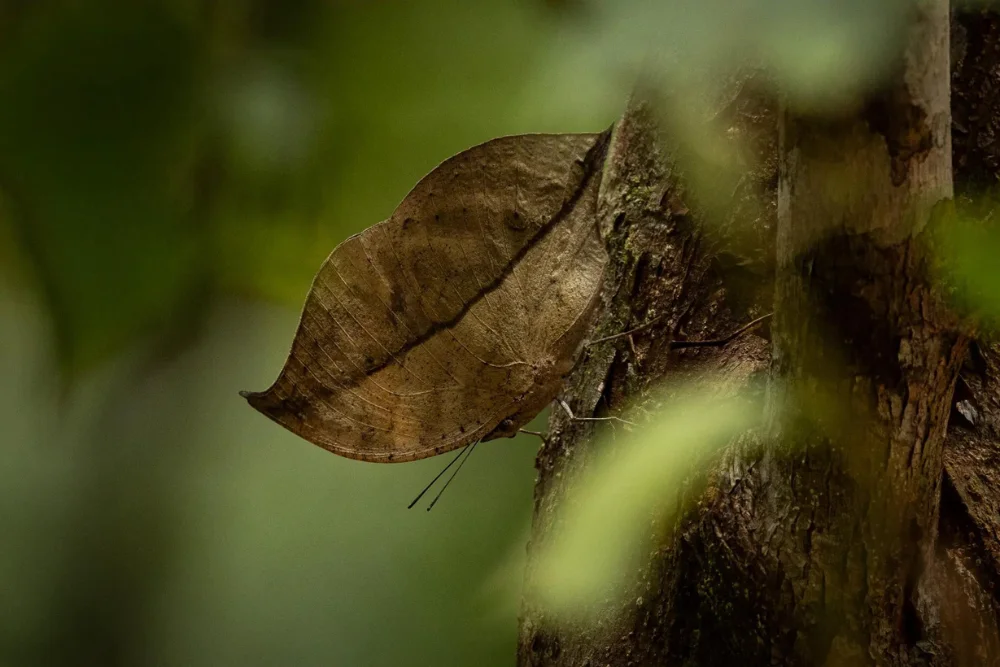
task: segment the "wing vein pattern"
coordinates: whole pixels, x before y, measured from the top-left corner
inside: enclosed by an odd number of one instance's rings
[[[509,435],[552,400],[564,375],[570,369],[598,295],[607,258],[595,221],[597,194],[608,134],[512,136],[493,140],[448,159],[419,182],[388,219],[337,246],[321,267],[308,294],[287,361],[274,383],[266,391],[244,394],[253,407],[296,434],[339,455],[369,461],[406,461],[451,451],[474,441]]]

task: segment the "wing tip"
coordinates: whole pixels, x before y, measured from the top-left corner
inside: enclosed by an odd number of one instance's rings
[[[249,405],[255,409],[262,412],[266,412],[264,409],[267,403],[266,398],[268,393],[267,391],[257,392],[242,390],[238,392],[240,397],[246,400]]]
[[[246,400],[250,407],[292,431],[299,433],[290,423],[306,423],[313,409],[308,399],[304,397],[297,397],[281,398],[272,387],[263,391],[238,391],[239,395]]]

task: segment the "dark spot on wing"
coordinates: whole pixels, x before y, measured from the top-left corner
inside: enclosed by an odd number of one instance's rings
[[[528,221],[521,216],[519,212],[515,210],[507,221],[508,226],[514,230],[521,231],[525,229],[528,225]]]
[[[300,422],[304,422],[312,416],[315,411],[310,401],[296,388],[294,388],[292,395],[273,404],[266,406],[262,406],[261,410],[270,416],[277,417],[290,417]]]

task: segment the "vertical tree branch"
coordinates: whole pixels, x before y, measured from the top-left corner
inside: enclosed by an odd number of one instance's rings
[[[816,118],[785,110],[780,121],[781,130],[774,347],[775,380],[788,392],[783,427],[774,435],[784,441],[771,460],[771,501],[790,517],[790,523],[778,529],[775,542],[783,569],[803,572],[792,584],[793,605],[800,620],[794,655],[814,664],[909,664],[930,651],[919,583],[934,556],[944,437],[954,383],[965,352],[966,340],[930,285],[930,252],[921,235],[938,203],[951,197],[948,4],[942,0],[918,3],[896,74],[859,114],[844,119]]]

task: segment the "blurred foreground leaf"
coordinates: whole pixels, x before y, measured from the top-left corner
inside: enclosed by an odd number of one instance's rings
[[[562,523],[538,560],[537,579],[542,600],[552,612],[567,618],[584,615],[607,603],[616,604],[632,590],[627,573],[637,573],[643,551],[662,531],[679,509],[685,479],[704,467],[733,437],[758,421],[761,413],[760,402],[742,397],[722,398],[718,386],[706,390],[693,388],[671,392],[687,398],[670,401],[659,415],[617,443],[605,443],[602,454],[569,489],[567,501],[563,503]]]
[[[618,108],[639,74],[651,77],[678,96],[678,113],[719,87],[734,70],[754,63],[769,69],[791,105],[834,113],[853,103],[890,71],[892,51],[902,37],[909,0],[847,0],[836,4],[821,0],[678,0],[587,0],[576,10],[562,37],[550,53],[550,66],[535,78],[535,94],[552,101],[550,107],[562,114],[589,107]]]
[[[988,327],[995,327],[1000,318],[1000,266],[996,260],[1000,255],[1000,230],[988,218],[984,220],[975,220],[967,218],[951,219],[950,223],[941,226],[938,251],[942,261],[945,281],[958,305],[983,319]]]

